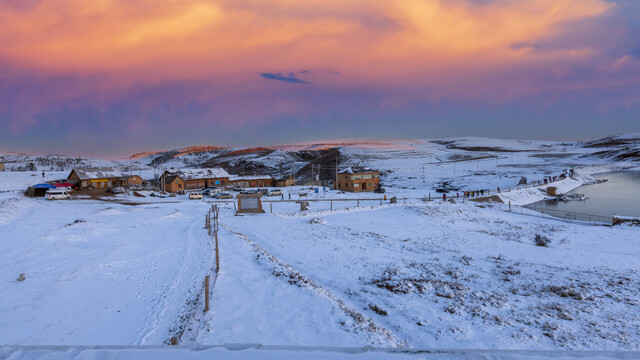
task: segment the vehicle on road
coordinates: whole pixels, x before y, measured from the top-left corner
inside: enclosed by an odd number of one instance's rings
[[[268,191],[266,195],[269,196],[280,196],[282,195],[282,191],[279,189],[273,189],[269,191]]]
[[[71,199],[71,196],[66,190],[50,189],[45,193],[45,198],[49,200],[68,199],[66,200]]]
[[[192,192],[190,193],[189,194],[189,199],[202,199],[203,197],[202,193],[200,192]]]
[[[217,199],[233,199],[233,195],[231,193],[225,192],[220,192],[213,195],[213,197]]]
[[[376,189],[375,188],[374,193],[384,193],[386,192],[385,188],[380,187]]]

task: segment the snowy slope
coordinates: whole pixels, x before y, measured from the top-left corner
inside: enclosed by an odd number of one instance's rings
[[[637,266],[640,228],[630,226],[596,227],[537,217],[532,212],[508,213],[485,204],[424,202],[416,198],[441,196],[435,190],[458,192],[468,189],[509,189],[526,177],[529,182],[574,167],[575,177],[554,183],[562,193],[591,180],[592,173],[639,168],[632,158],[620,161],[594,154],[604,148],[555,142],[460,138],[454,139],[334,143],[328,150],[318,143],[232,154],[226,158],[236,167],[252,163],[271,169],[288,160],[290,167],[304,169],[316,158],[312,151],[339,152],[340,166],[359,165],[381,169],[387,197],[398,196],[401,201],[393,206],[378,193],[357,194],[361,200],[341,201],[355,196],[328,189],[297,186],[284,189],[283,199],[299,199],[303,193],[312,200],[338,199],[311,203],[311,211],[301,212],[297,202],[264,203],[265,214],[235,216],[234,203],[222,203],[220,232],[221,270],[211,287],[212,310],[202,315],[203,278],[213,269],[213,244],[202,224],[211,199],[190,202],[185,194],[170,198],[136,197],[128,193],[102,198],[52,202],[24,197],[21,192],[30,184],[67,177],[69,171],[46,172],[44,180],[39,171],[0,171],[0,231],[3,250],[0,254],[0,345],[161,345],[180,333],[183,345],[215,345],[233,343],[297,346],[365,346],[410,349],[640,350],[639,276]],[[522,205],[546,196],[534,188],[499,193],[503,201]],[[0,357],[38,357],[43,353],[0,348]],[[534,246],[534,236],[540,234],[552,240],[549,247]],[[480,354],[478,358],[509,358],[503,354]],[[320,350],[308,350],[322,358],[328,355]],[[606,144],[607,150],[630,144]],[[20,273],[26,274],[26,281],[16,281]],[[287,350],[274,356],[294,356]],[[152,176],[152,169],[146,167],[145,177]],[[222,357],[228,349],[214,350]],[[114,164],[124,168],[129,161]],[[56,355],[56,349],[43,354]]]

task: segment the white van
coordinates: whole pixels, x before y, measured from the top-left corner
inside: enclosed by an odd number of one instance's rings
[[[45,198],[49,200],[66,199],[71,199],[71,197],[69,193],[65,190],[55,189],[48,189],[45,195]]]

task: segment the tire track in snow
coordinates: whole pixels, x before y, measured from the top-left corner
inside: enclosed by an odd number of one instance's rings
[[[249,243],[254,249],[258,253],[268,259],[278,267],[280,272],[292,280],[297,282],[299,286],[308,288],[318,295],[323,297],[330,301],[333,305],[341,310],[353,319],[359,330],[370,335],[369,339],[376,340],[381,344],[397,348],[406,348],[408,344],[397,339],[395,335],[391,331],[376,323],[370,318],[366,316],[331,292],[319,285],[311,279],[303,275],[292,266],[282,262],[272,254],[261,247],[245,235],[223,224],[219,225]]]

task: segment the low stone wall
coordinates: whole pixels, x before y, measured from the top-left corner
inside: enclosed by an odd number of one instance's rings
[[[627,224],[629,225],[636,226],[640,226],[640,218],[613,217],[613,225]]]

